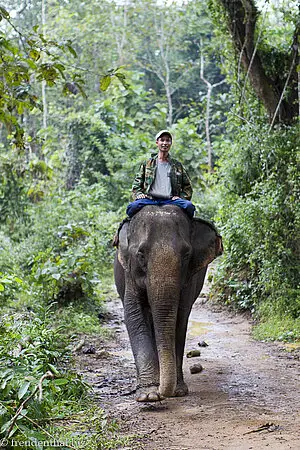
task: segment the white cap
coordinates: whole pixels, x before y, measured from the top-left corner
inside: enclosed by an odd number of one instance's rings
[[[170,131],[166,130],[162,130],[158,132],[155,137],[156,141],[164,134],[168,134],[171,138],[173,141],[172,133],[171,135]]]

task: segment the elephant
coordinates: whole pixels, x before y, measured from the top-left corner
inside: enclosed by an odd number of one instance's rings
[[[133,216],[129,221],[124,223],[119,234],[119,241],[114,264],[114,274],[117,291],[123,303],[124,317],[136,366],[137,380],[136,400],[140,402],[152,402],[159,401],[167,397],[183,396],[188,394],[188,387],[184,381],[182,367],[188,320],[194,302],[199,295],[203,285],[208,264],[223,252],[221,237],[213,225],[206,221],[196,218],[190,219],[180,207],[168,204],[163,206],[146,206]]]

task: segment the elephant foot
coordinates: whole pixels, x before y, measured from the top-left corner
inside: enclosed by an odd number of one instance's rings
[[[188,388],[185,382],[183,381],[179,383],[178,383],[175,390],[174,396],[177,397],[182,397],[187,395],[188,393]]]
[[[141,387],[137,389],[137,394],[136,401],[141,402],[156,402],[164,400],[164,397],[160,394],[158,390],[158,386],[149,386],[145,387]]]

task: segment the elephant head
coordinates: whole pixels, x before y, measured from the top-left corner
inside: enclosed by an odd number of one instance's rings
[[[189,313],[192,304],[198,295],[197,288],[197,273],[203,269],[215,258],[222,253],[222,242],[213,226],[200,219],[189,219],[183,211],[176,206],[167,205],[163,207],[146,206],[127,223],[123,227],[120,232],[118,255],[118,260],[122,267],[124,277],[122,283],[116,279],[117,288],[124,302],[125,319],[141,384],[159,384],[159,393],[163,396],[174,396],[177,381],[176,362],[177,357],[176,352],[176,335],[179,322],[178,313],[186,309]],[[147,353],[153,355],[147,359],[153,360],[152,376],[153,381],[144,374],[144,367]],[[159,368],[158,376],[154,373]],[[146,342],[144,346],[142,340]]]

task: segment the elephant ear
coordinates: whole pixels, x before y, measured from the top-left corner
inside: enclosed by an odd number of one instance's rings
[[[193,250],[192,255],[190,262],[190,271],[191,275],[199,271],[205,267],[217,257],[223,253],[222,239],[215,228],[213,224],[202,219],[194,218],[192,221],[192,231],[191,242]]]
[[[129,270],[129,251],[128,247],[129,227],[130,223],[129,222],[125,222],[121,229],[119,233],[118,257],[118,259],[124,270]]]

